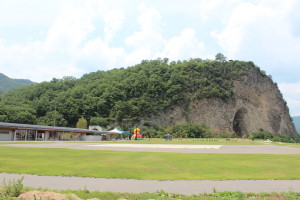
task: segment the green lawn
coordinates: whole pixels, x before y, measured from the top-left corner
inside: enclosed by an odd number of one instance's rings
[[[24,141],[20,142],[10,141],[0,141],[0,145],[13,144],[46,144],[53,143],[55,142],[49,142],[51,141],[47,142],[35,141]]]
[[[100,151],[86,150],[60,149],[25,148],[0,146],[0,172],[36,174],[41,175],[55,175],[70,176],[93,177],[118,178],[145,179],[168,180],[174,180],[183,179],[187,180],[198,179],[222,180],[231,179],[300,179],[300,174],[296,172],[300,170],[300,155],[269,155],[247,154],[195,154],[173,153],[133,152]]]
[[[295,147],[300,148],[300,143],[288,143],[276,142],[271,143],[275,145],[284,146]]]

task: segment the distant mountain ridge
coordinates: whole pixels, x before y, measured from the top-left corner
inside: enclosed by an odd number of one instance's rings
[[[291,117],[293,118],[293,121],[296,129],[299,134],[300,132],[300,116]]]
[[[0,94],[14,89],[28,85],[32,85],[36,83],[26,79],[14,79],[10,78],[2,73],[0,73]]]

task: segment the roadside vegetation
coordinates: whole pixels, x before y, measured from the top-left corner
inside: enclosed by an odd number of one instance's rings
[[[91,199],[112,200],[116,200],[120,199],[127,200],[147,200],[151,199],[160,200],[170,199],[193,200],[213,200],[217,199],[232,200],[232,199],[239,200],[251,200],[255,199],[270,200],[275,199],[292,200],[296,200],[300,199],[300,193],[294,192],[284,192],[280,193],[276,192],[272,193],[247,193],[227,191],[221,192],[214,191],[211,193],[206,193],[194,195],[184,195],[178,194],[168,193],[162,190],[152,193],[125,193],[103,192],[96,191],[92,192],[86,189],[82,190],[75,190],[60,191],[43,189],[25,188],[22,183],[22,179],[2,183],[0,187],[0,200],[14,200],[18,197],[22,198],[26,197],[27,198],[40,200],[41,199],[48,199],[51,194],[51,199],[55,198],[56,200],[69,199],[69,200],[76,199]]]
[[[64,193],[71,193],[75,194],[79,197],[84,199],[91,198],[97,198],[103,200],[115,200],[119,199],[134,200],[150,200],[148,199],[163,200],[169,199],[178,200],[178,199],[185,200],[214,200],[218,199],[227,200],[253,200],[257,199],[262,200],[271,200],[275,199],[290,200],[300,200],[300,193],[295,192],[269,193],[246,193],[229,191],[208,193],[193,195],[185,195],[169,193],[162,191],[158,191],[155,193],[140,193],[136,194],[130,193],[123,193],[101,192],[90,192],[86,190],[80,191],[64,191]]]
[[[33,174],[42,175],[67,176],[118,178],[154,180],[234,180],[241,179],[245,180],[250,179],[300,179],[300,174],[296,173],[300,168],[300,162],[299,155],[243,154],[194,154],[172,153],[140,152],[97,151],[89,150],[61,149],[52,149],[30,148],[0,146],[0,172]]]

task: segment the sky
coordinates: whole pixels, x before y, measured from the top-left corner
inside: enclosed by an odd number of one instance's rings
[[[252,61],[274,79],[277,83],[287,102],[292,116],[300,116],[300,0],[294,0],[42,0],[0,0],[0,72],[12,78],[25,78],[36,82],[49,81],[53,78],[61,78],[65,76],[73,76],[78,78],[87,73],[103,70],[132,66],[144,60],[160,58],[168,58],[172,61],[194,58],[213,59],[217,53],[223,53],[228,59],[237,60]]]

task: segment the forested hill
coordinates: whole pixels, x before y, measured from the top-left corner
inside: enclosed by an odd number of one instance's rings
[[[35,83],[29,80],[25,79],[13,79],[8,77],[2,73],[0,73],[0,94],[14,89],[17,88],[22,87],[27,85],[31,85],[35,84]]]
[[[194,59],[186,61],[168,62],[168,59],[156,59],[158,60],[143,61],[139,64],[125,69],[115,69],[107,71],[99,71],[85,75],[79,79],[71,77],[66,77],[62,79],[53,79],[52,81],[24,87],[1,95],[0,108],[0,121],[21,123],[25,123],[64,126],[75,126],[79,118],[84,117],[88,122],[97,120],[104,121],[121,121],[124,119],[134,122],[138,121],[148,115],[153,115],[176,105],[180,105],[184,106],[197,99],[216,97],[228,102],[233,96],[233,81],[241,79],[242,76],[247,74],[250,68],[257,68],[252,62],[236,61],[225,61]]]

